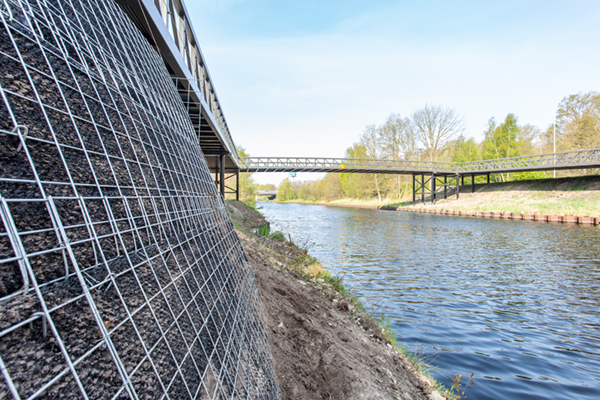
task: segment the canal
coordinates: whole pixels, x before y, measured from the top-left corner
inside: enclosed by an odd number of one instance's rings
[[[392,328],[402,344],[425,359],[434,369],[431,374],[446,385],[451,386],[450,376],[474,373],[477,382],[465,392],[469,399],[600,399],[600,228],[517,221],[468,218],[428,214],[291,204],[259,203],[262,212],[272,224],[272,229],[289,233],[296,244],[307,246],[310,254],[320,260],[374,309],[390,317]]]

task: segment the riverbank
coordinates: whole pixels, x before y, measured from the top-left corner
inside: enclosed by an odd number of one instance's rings
[[[461,186],[459,199],[454,195],[449,195],[447,199],[437,199],[434,205],[431,201],[411,203],[413,201],[378,203],[372,200],[364,201],[347,199],[329,202],[290,201],[292,203],[325,205],[330,206],[406,211],[489,218],[497,218],[546,222],[569,223],[600,226],[600,176],[577,177],[483,184],[476,185],[473,193],[470,185]]]
[[[367,314],[358,301],[345,291],[339,280],[329,275],[318,262],[301,249],[279,234],[268,237],[257,237],[255,229],[268,223],[260,214],[239,202],[228,201],[227,205],[238,234],[243,244],[249,261],[255,271],[261,294],[268,337],[273,357],[273,366],[277,382],[283,399],[323,398],[328,399],[443,399],[430,380],[416,370],[411,361],[392,344],[394,340],[390,333]]]

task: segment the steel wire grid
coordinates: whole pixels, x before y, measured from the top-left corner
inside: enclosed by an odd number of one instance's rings
[[[150,399],[217,398],[278,398],[278,391],[274,381],[255,279],[205,162],[192,125],[161,58],[111,0],[0,0],[0,95],[0,353],[0,398],[143,398]]]

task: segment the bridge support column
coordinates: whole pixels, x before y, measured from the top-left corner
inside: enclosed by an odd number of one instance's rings
[[[239,177],[240,173],[239,169],[237,170],[236,171],[236,201],[239,201],[240,189],[239,181],[240,175]]]
[[[458,173],[456,176],[456,195],[457,201],[459,198],[459,189],[460,191],[459,179],[463,178],[462,179],[462,183],[464,184],[464,176],[460,176]]]
[[[412,174],[412,179],[413,197],[413,204],[416,200],[416,183],[415,174]]]
[[[434,174],[432,174],[431,177],[431,188],[432,200],[432,204],[435,204],[436,196],[436,178]]]
[[[465,175],[461,176],[461,186],[464,186],[464,176]]]
[[[488,173],[487,176],[487,182],[489,185],[490,181],[490,173]]]
[[[421,199],[422,203],[424,203],[425,195],[425,189],[424,185],[425,179],[425,175],[423,174],[421,174]]]
[[[471,185],[472,193],[474,193],[475,189],[475,174],[472,174],[471,177]]]
[[[219,171],[219,190],[222,197],[224,198],[225,190],[225,155],[221,154],[220,156],[219,154],[219,162],[220,166]]]
[[[447,175],[444,175],[444,199],[447,199]]]

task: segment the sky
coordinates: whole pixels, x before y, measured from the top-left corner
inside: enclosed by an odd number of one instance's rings
[[[509,112],[515,114],[520,124],[533,124],[544,130],[551,125],[559,102],[567,95],[600,89],[600,1],[596,0],[498,0],[455,1],[363,0],[187,0],[186,5],[234,141],[252,156],[343,157],[345,150],[357,141],[366,125],[381,125],[392,112],[406,117],[430,103],[452,109],[465,118],[465,136],[481,140],[491,117],[502,121]],[[279,183],[288,174],[253,174],[258,183]],[[317,174],[299,173],[295,179],[308,180],[323,177]]]

